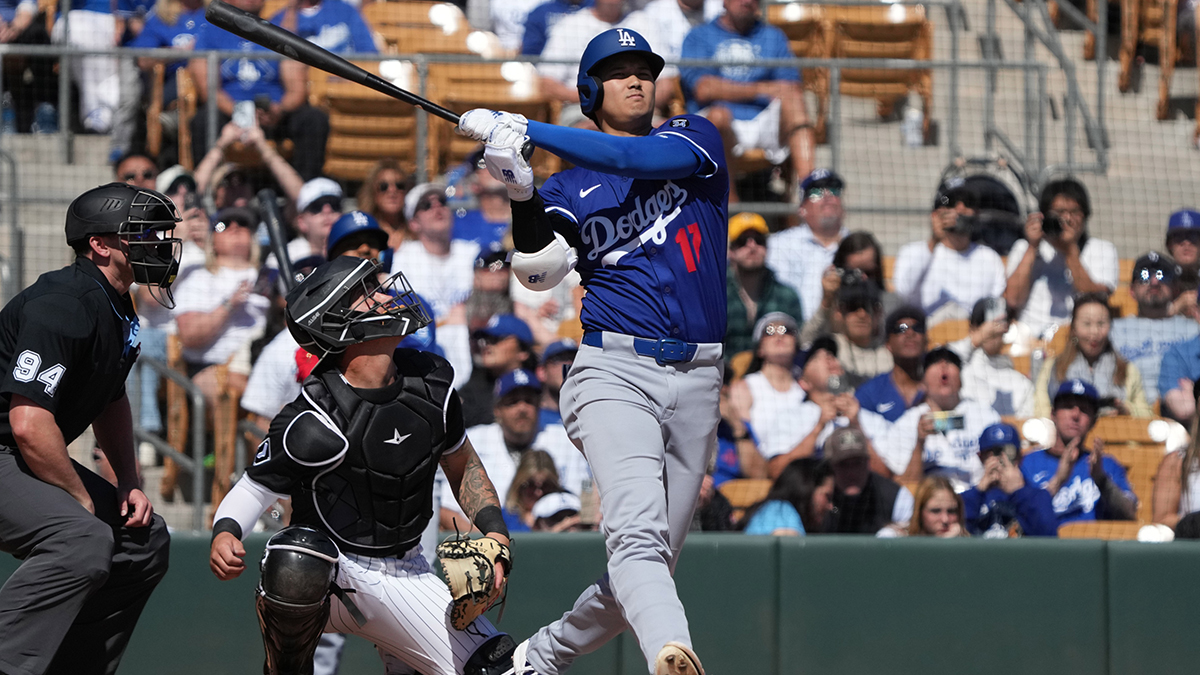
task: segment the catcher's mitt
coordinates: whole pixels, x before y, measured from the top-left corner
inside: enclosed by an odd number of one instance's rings
[[[455,536],[441,543],[437,548],[437,555],[453,599],[451,622],[455,629],[464,630],[479,616],[488,610],[504,595],[512,565],[511,548],[488,536],[473,540],[463,536]],[[504,565],[505,577],[499,588],[496,587],[494,566],[497,562]]]

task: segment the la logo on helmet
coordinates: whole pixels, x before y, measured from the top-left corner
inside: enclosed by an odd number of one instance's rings
[[[632,47],[636,46],[636,40],[630,33],[623,29],[617,28],[618,36],[618,45],[624,47]]]

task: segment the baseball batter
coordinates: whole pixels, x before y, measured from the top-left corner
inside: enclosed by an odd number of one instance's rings
[[[513,270],[521,284],[533,289],[551,288],[572,269],[578,269],[587,290],[580,317],[586,334],[560,394],[567,433],[588,459],[599,491],[609,561],[606,575],[586,589],[569,612],[517,647],[514,662],[518,674],[559,675],[581,654],[590,653],[628,627],[634,632],[651,673],[666,675],[704,673],[691,644],[684,610],[671,576],[690,524],[708,458],[715,448],[726,312],[725,285],[728,176],[719,132],[703,117],[682,114],[652,129],[655,80],[665,63],[637,32],[617,27],[591,40],[582,57],[577,81],[582,107],[603,133],[545,125],[503,112],[472,110],[461,117],[459,132],[487,143],[485,155],[489,171],[508,186],[513,210]],[[518,151],[526,138],[578,166],[550,178],[539,192],[533,188],[532,172]]]
[[[431,516],[436,467],[441,466],[464,512],[501,553],[494,570],[498,589],[511,562],[506,549],[509,542],[496,493],[465,434],[460,398],[451,386],[453,372],[447,360],[427,352],[396,348],[404,336],[426,326],[431,318],[399,272],[380,284],[378,262],[344,255],[320,266],[288,295],[287,327],[299,345],[322,360],[302,385],[300,395],[275,417],[253,463],[216,512],[209,566],[220,580],[233,579],[244,571],[242,536],[274,500],[290,495],[293,506],[292,524],[268,540],[256,605],[264,638],[267,675],[310,675],[313,653],[322,631],[361,635],[377,646],[389,675],[414,671],[427,675],[499,675],[511,670],[514,642],[481,617],[455,630],[448,587],[433,574],[418,544]]]

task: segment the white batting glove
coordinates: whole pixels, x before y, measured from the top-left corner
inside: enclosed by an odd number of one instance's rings
[[[490,143],[486,145],[484,153],[485,164],[489,174],[506,185],[511,200],[518,201],[528,201],[533,195],[533,173],[530,166],[521,154],[521,148],[526,138],[521,136],[516,142],[501,146]]]
[[[456,132],[462,135],[485,143],[509,141],[515,136],[525,136],[528,122],[524,116],[505,112],[486,109],[473,109],[460,116],[460,120]],[[508,130],[501,133],[497,133],[502,129]]]

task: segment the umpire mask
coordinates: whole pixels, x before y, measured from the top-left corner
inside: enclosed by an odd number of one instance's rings
[[[401,272],[379,281],[382,268],[376,261],[346,256],[341,256],[318,267],[287,295],[286,327],[300,346],[320,359],[332,354],[341,353],[349,345],[380,338],[404,336],[416,332],[430,323],[432,318]]]
[[[162,193],[121,183],[112,183],[84,192],[69,206],[66,225],[67,242],[72,244],[93,235],[116,234],[125,246],[135,282],[146,286],[154,299],[169,310],[175,307],[170,287],[177,275],[182,244],[182,240],[173,236],[175,226],[181,219],[172,201]]]

